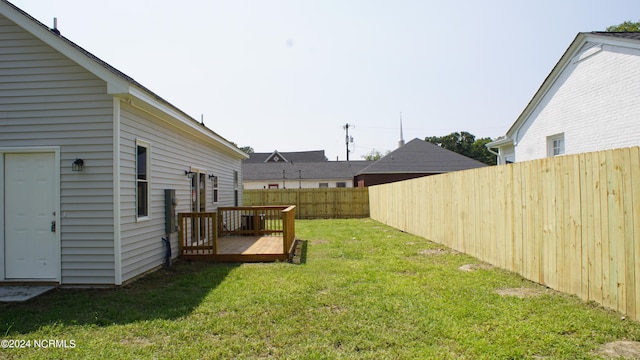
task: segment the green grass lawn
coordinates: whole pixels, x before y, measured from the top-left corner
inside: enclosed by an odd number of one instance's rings
[[[301,264],[278,263],[222,265],[180,262],[168,270],[160,270],[122,288],[109,290],[60,290],[23,304],[0,304],[0,339],[42,340],[47,339],[74,341],[76,348],[0,349],[0,358],[177,358],[181,359],[248,358],[334,359],[339,358],[396,359],[482,359],[540,358],[563,359],[597,358],[595,350],[604,343],[617,340],[640,340],[640,323],[622,319],[621,315],[544,288],[498,268],[466,272],[458,269],[461,265],[479,263],[477,259],[458,253],[424,251],[431,249],[446,249],[439,245],[388,227],[369,219],[296,221],[296,233],[306,249]],[[523,287],[540,292],[538,296],[523,298],[498,295],[496,289]]]

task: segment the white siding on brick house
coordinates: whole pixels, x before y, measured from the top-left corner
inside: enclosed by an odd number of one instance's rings
[[[61,283],[66,284],[113,284],[114,280],[112,148],[112,99],[106,92],[106,83],[19,27],[5,17],[0,16],[0,118],[0,147],[7,148],[46,146],[60,146],[60,222],[58,226],[61,242]],[[71,164],[76,157],[85,160],[85,170],[79,173],[71,171]]]
[[[227,155],[216,149],[209,143],[171,125],[163,119],[122,101],[120,109],[121,116],[120,129],[120,213],[122,263],[122,281],[125,281],[163,264],[165,252],[161,239],[164,235],[164,189],[175,189],[178,201],[177,212],[191,212],[191,181],[184,173],[192,168],[206,170],[206,211],[215,211],[218,206],[234,206],[233,171],[240,172],[241,162],[238,158]],[[135,169],[135,149],[136,139],[150,143],[150,169],[149,178],[151,190],[151,200],[150,219],[136,222]],[[219,202],[213,205],[212,183],[207,175],[213,174],[219,177]],[[171,235],[173,257],[177,257],[177,232]]]

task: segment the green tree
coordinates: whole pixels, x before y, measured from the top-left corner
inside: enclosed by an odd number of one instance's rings
[[[238,146],[238,144],[234,142],[231,142],[232,144],[240,150],[246,153],[246,154],[250,154],[254,153],[254,149],[252,147],[248,146],[244,146],[242,147]]]
[[[492,153],[487,149],[486,144],[494,140],[489,137],[484,138],[476,139],[472,146],[472,150],[473,158],[488,165],[496,165],[497,161],[496,155]]]
[[[444,148],[484,163],[488,165],[496,165],[496,156],[490,152],[488,150],[485,145],[493,140],[490,138],[484,138],[476,139],[474,135],[468,132],[455,132],[448,135],[426,137],[425,141],[430,142]]]
[[[626,21],[618,25],[614,25],[607,27],[606,31],[609,32],[640,32],[640,21],[636,22],[628,21]]]
[[[372,151],[367,154],[362,156],[363,159],[367,161],[374,161],[378,160],[384,156],[385,155],[390,153],[390,151],[387,151],[384,155],[380,152],[374,149]]]
[[[239,147],[240,150],[248,154],[250,154],[254,153],[254,149],[252,147],[248,146],[243,146],[245,147]]]

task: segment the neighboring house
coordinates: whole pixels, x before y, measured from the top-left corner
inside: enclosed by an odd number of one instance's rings
[[[252,153],[249,158],[243,161],[243,183],[244,189],[273,189],[296,188],[321,188],[354,187],[353,179],[356,173],[371,163],[364,161],[328,161],[323,150],[296,152],[278,152],[277,150],[271,153]]]
[[[288,163],[309,162],[322,162],[327,161],[324,150],[320,150],[297,152],[279,152],[276,150],[271,153],[253,153],[249,154],[249,158],[242,163],[265,163],[284,162]]]
[[[241,197],[241,161],[247,156],[229,142],[130,78],[4,0],[0,1],[0,204],[0,282],[31,282],[59,284],[65,286],[99,286],[120,285],[162,265],[165,260],[166,249],[161,238],[170,238],[174,256],[177,252],[177,233],[165,229],[165,189],[174,189],[177,202],[174,212],[213,211],[218,206],[234,206]]]
[[[475,160],[443,148],[437,145],[416,138],[371,164],[356,174],[355,180],[358,187],[365,187],[432,175],[487,166]]]
[[[579,33],[542,84],[532,99],[504,136],[486,145],[490,149],[497,149],[497,164],[529,160],[565,154],[571,154],[640,145],[640,128],[638,121],[640,114],[640,33],[591,32]]]
[[[243,181],[244,189],[269,189],[302,188],[324,188],[347,187],[354,187],[353,179],[356,173],[371,163],[364,161],[323,161],[321,162],[298,162],[292,163],[288,162],[270,163],[243,163]]]

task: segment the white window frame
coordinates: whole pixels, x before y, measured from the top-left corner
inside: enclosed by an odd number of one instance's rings
[[[547,137],[547,153],[548,157],[560,156],[566,154],[566,144],[565,140],[564,133],[560,133]]]
[[[239,193],[240,179],[240,175],[239,171],[235,170],[233,171],[234,191],[234,206],[239,206],[241,202],[241,199],[239,199]]]
[[[212,203],[216,205],[219,201],[219,180],[218,176],[213,176],[211,177],[212,189]]]
[[[135,198],[136,218],[136,222],[151,220],[151,176],[150,172],[151,166],[150,167],[151,159],[151,144],[145,140],[136,139],[135,156],[135,176],[134,174],[135,182]],[[138,147],[142,147],[146,149],[145,171],[146,177],[143,181],[147,184],[146,189],[146,214],[142,215],[139,214],[139,201],[138,184],[141,180],[138,177]]]
[[[319,188],[329,188],[329,186],[328,182],[322,182],[324,183],[319,183]]]
[[[345,188],[347,187],[347,183],[345,182],[336,182],[336,188]]]

